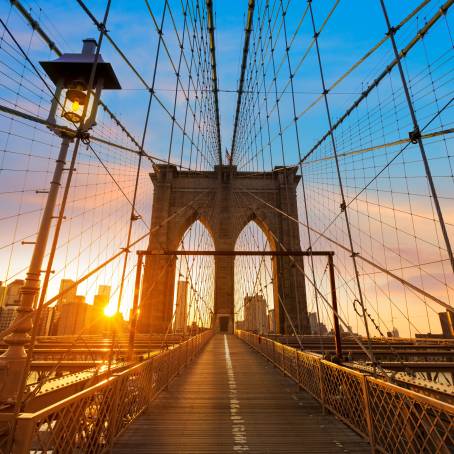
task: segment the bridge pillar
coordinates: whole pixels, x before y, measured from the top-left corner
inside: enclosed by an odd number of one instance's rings
[[[138,327],[139,332],[148,333],[166,333],[172,318],[176,258],[171,256],[148,256],[145,261]],[[154,185],[152,221],[151,225],[152,231],[150,235],[148,249],[157,251],[171,248],[169,241],[169,226],[164,222],[171,213],[172,181],[177,169],[173,166],[160,166],[159,171],[152,175],[152,180]]]
[[[213,171],[193,172],[177,170],[176,165],[154,165],[154,171],[151,175],[154,188],[150,238],[148,249],[153,251],[176,250],[186,230],[197,220],[203,223],[212,236],[216,251],[233,251],[238,236],[249,221],[254,220],[266,234],[272,248],[297,250],[301,248],[298,224],[261,202],[259,198],[294,218],[298,219],[296,188],[299,181],[295,168],[275,168],[273,172],[258,173],[238,172],[235,167],[219,166]],[[176,257],[164,256],[147,256],[144,269],[138,329],[142,333],[164,333],[169,329],[172,318]],[[276,257],[272,260],[276,324],[278,332],[291,334],[295,330],[302,333],[310,333],[308,318],[304,275],[300,271],[304,269],[303,258]],[[218,331],[232,332],[234,323],[234,256],[215,256],[214,328]],[[173,216],[170,221],[166,221],[169,216]]]
[[[218,332],[226,332],[233,333],[234,317],[234,256],[215,256],[215,293],[214,306],[215,320],[214,329]]]

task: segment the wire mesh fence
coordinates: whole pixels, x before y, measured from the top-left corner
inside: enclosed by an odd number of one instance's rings
[[[405,452],[418,453],[448,453],[454,449],[454,406],[392,384],[383,380],[323,360],[320,356],[300,351],[296,349],[246,331],[237,330],[236,335],[242,339],[272,362],[320,402],[324,408],[328,409],[354,430],[367,439],[376,451],[387,453]]]
[[[104,381],[77,394],[34,413],[23,413],[18,417],[13,448],[13,452],[17,454],[51,452],[80,452],[101,453],[108,452],[116,438],[133,421],[146,409],[151,402],[172,380],[182,369],[192,361],[212,336],[212,332],[208,330],[158,354],[147,360],[113,376]]]

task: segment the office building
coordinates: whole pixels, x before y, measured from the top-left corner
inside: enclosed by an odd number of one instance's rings
[[[275,313],[275,309],[270,309],[268,312],[268,325],[269,333],[276,333],[276,324]]]
[[[40,318],[35,323],[37,324],[36,329],[37,336],[46,336],[50,335],[51,331],[51,326],[53,321],[55,309],[54,307],[43,307],[41,311]]]
[[[2,296],[3,306],[1,306],[0,319],[0,330],[7,329],[16,317],[18,308],[20,304],[20,292],[24,284],[24,280],[16,279],[5,287],[2,284]]]
[[[86,315],[86,322],[85,320],[87,334],[103,334],[108,328],[108,321],[105,315],[105,308],[109,305],[110,297],[111,287],[107,285],[99,285],[97,294],[94,297],[92,306],[88,305]]]
[[[5,297],[4,302],[4,307],[11,306],[19,306],[20,302],[20,291],[24,284],[24,280],[17,279],[7,285]]]
[[[328,330],[325,324],[321,322],[318,321],[317,313],[315,312],[310,312],[308,314],[311,331],[311,334],[316,335],[326,335],[328,334]]]
[[[85,297],[77,294],[73,301],[67,302],[61,305],[59,309],[60,314],[58,322],[57,335],[70,335],[79,334],[85,327],[88,306],[85,302]]]
[[[77,292],[77,286],[74,285],[75,283],[76,282],[70,279],[62,279],[60,283],[60,287],[59,292],[60,293],[64,292],[67,289],[73,286],[75,286],[69,290],[63,295],[59,298],[57,302],[57,306],[58,306],[67,302],[73,302],[75,299]]]
[[[1,308],[0,319],[0,331],[7,329],[16,317],[17,313],[18,306],[10,306],[12,305],[5,307]]]
[[[251,296],[246,295],[244,298],[244,328],[247,330],[256,332],[260,334],[268,334],[268,325],[267,306],[265,298],[261,295],[256,294]]]
[[[187,328],[187,302],[188,284],[188,280],[179,280],[177,286],[177,293],[175,313],[174,331],[178,333],[186,334]]]

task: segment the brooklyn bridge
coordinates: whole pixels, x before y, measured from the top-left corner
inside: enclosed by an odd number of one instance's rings
[[[184,0],[92,1],[0,0],[0,453],[332,453],[454,453],[454,156],[452,0],[393,2],[386,0],[246,0],[242,1]]]

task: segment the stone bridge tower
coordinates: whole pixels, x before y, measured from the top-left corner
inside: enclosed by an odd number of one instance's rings
[[[238,172],[235,167],[217,166],[214,171],[193,172],[177,170],[175,165],[155,165],[151,177],[154,188],[151,230],[148,249],[152,251],[177,250],[185,231],[198,219],[210,233],[217,251],[233,251],[239,234],[252,219],[263,229],[273,250],[287,249],[292,250],[301,250],[298,224],[282,215],[255,198],[253,194],[294,218],[298,218],[296,190],[300,177],[296,175],[297,168],[275,168],[273,172],[260,173]],[[172,318],[176,264],[176,256],[154,255],[146,258],[144,270],[138,330],[142,333],[165,333]],[[302,274],[288,257],[273,257],[272,261],[276,324],[279,333],[293,333],[289,316],[298,332],[309,333],[305,283]],[[218,331],[222,328],[232,333],[234,310],[234,256],[215,256],[214,328]],[[294,257],[300,267],[304,266],[302,257]],[[175,215],[170,221],[164,222],[170,215]]]

